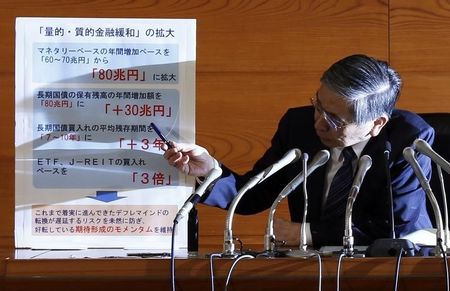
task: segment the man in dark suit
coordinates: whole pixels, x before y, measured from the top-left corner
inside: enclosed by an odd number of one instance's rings
[[[389,190],[386,186],[387,181],[386,160],[384,154],[387,142],[392,146],[389,163],[395,220],[395,230],[397,238],[417,230],[432,227],[426,208],[426,197],[412,169],[402,156],[403,148],[411,145],[416,138],[420,138],[432,144],[435,131],[416,114],[394,108],[400,92],[401,80],[398,74],[384,62],[364,55],[352,55],[337,62],[324,72],[319,89],[311,100],[312,106],[289,109],[282,118],[272,141],[271,146],[248,173],[239,175],[222,165],[223,173],[210,192],[203,196],[202,203],[223,208],[227,208],[241,187],[252,177],[280,159],[290,149],[295,148],[312,155],[323,149],[330,149],[331,157],[327,165],[318,169],[308,177],[308,191],[309,195],[308,214],[306,221],[302,221],[303,203],[303,192],[300,186],[288,196],[291,221],[276,220],[274,228],[277,240],[286,240],[290,245],[298,245],[302,223],[306,223],[308,244],[318,247],[324,245],[341,245],[344,231],[344,214],[341,201],[345,203],[348,192],[339,195],[341,200],[335,200],[335,189],[344,186],[334,186],[341,166],[345,163],[344,153],[351,153],[350,165],[355,169],[357,158],[367,154],[372,158],[372,166],[365,178],[353,208],[353,233],[356,244],[368,245],[378,238],[390,237],[390,219]],[[269,208],[280,192],[301,170],[301,162],[297,161],[287,166],[247,192],[239,202],[236,211],[241,214],[253,214]],[[194,145],[172,143],[174,147],[163,154],[167,161],[186,174],[200,177],[206,175],[213,166],[213,159],[204,148]],[[431,162],[427,157],[419,155],[418,161],[427,177],[431,177]]]

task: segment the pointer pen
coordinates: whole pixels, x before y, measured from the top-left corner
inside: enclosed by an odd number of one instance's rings
[[[151,121],[150,126],[153,128],[156,133],[160,138],[167,146],[169,148],[173,148],[172,144],[170,142],[162,133],[156,125],[152,122]]]

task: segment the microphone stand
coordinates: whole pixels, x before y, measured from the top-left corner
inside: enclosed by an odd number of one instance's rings
[[[308,198],[307,189],[306,184],[307,186],[307,175],[308,177],[307,168],[307,164],[308,156],[305,152],[304,156],[303,165],[304,170],[305,168],[303,175],[304,183],[303,181],[304,202],[304,207],[302,223],[300,237],[300,248],[298,248],[304,252],[307,252],[307,245],[306,230],[305,221],[306,223],[308,204]]]
[[[345,216],[345,227],[343,239],[343,254],[348,257],[353,257],[354,253],[354,240],[352,228],[352,213],[353,205],[359,192],[363,180],[366,173],[370,168],[372,164],[372,160],[369,155],[364,155],[359,159],[357,172],[355,176],[354,181],[347,199],[346,209]]]
[[[191,210],[200,200],[202,196],[210,185],[219,178],[222,174],[222,170],[219,165],[216,159],[214,159],[214,166],[208,174],[203,182],[186,201],[177,213],[174,219],[174,223],[178,224],[179,221],[187,215],[188,215]]]
[[[428,143],[422,139],[416,139],[414,142],[414,146],[417,151],[431,158],[432,161],[436,164],[441,190],[444,214],[444,229],[446,242],[449,243],[450,239],[448,223],[448,215],[447,200],[445,186],[442,173],[442,168],[450,175],[450,163],[444,159],[444,158],[434,151]]]
[[[395,220],[393,202],[392,182],[390,172],[389,164],[391,148],[391,144],[388,140],[386,143],[384,154],[385,162],[386,184],[386,189],[388,193],[389,205],[390,216],[391,228],[391,237],[392,239],[396,239],[395,226]]]
[[[352,186],[349,196],[347,200],[345,218],[345,227],[343,239],[343,254],[348,257],[353,257],[354,253],[354,239],[352,229],[352,211],[353,205],[357,195],[359,192],[359,187],[357,186]]]
[[[266,169],[250,179],[239,191],[232,201],[227,214],[225,225],[224,236],[223,250],[222,257],[235,257],[238,255],[235,251],[235,245],[233,241],[232,226],[232,222],[236,207],[238,203],[243,196],[247,191],[273,174],[285,166],[297,160],[301,155],[301,151],[298,149],[292,149],[284,155],[282,159],[267,168]]]
[[[300,237],[300,244],[298,250],[291,250],[285,254],[290,257],[308,258],[317,255],[316,251],[307,249],[306,226],[306,222],[308,203],[308,196],[306,187],[307,183],[307,177],[308,175],[307,170],[307,166],[306,164],[308,159],[308,155],[304,152],[303,165],[303,182],[304,204],[303,217],[301,226]]]
[[[443,237],[444,231],[441,212],[440,213],[439,205],[433,193],[429,183],[422,170],[419,164],[414,156],[414,150],[410,147],[406,147],[403,152],[403,155],[412,168],[427,196],[430,201],[434,214],[437,228],[436,233],[436,239],[435,256],[441,256],[441,250],[438,246],[442,243],[443,248],[446,253],[447,249],[447,245],[446,236]]]
[[[446,195],[446,191],[441,168],[439,165],[436,165],[438,173],[438,178],[439,178],[442,196],[443,205],[444,211],[444,229],[446,242],[448,243],[450,242],[449,229],[448,222],[449,220],[448,215],[447,200]]]
[[[273,203],[271,207],[269,212],[268,221],[264,238],[264,251],[261,255],[272,257],[282,255],[276,251],[276,241],[273,228],[273,224],[276,208],[280,202],[296,189],[305,179],[309,175],[313,173],[317,168],[325,164],[329,160],[330,154],[328,150],[321,150],[315,155],[308,168],[303,165],[303,171],[294,178],[291,181],[280,193]],[[303,219],[306,221],[307,201],[307,195],[306,195]],[[302,223],[302,232],[305,236],[304,241],[306,245],[306,232]],[[304,162],[306,162],[308,158],[305,159],[306,152],[303,156]]]
[[[371,257],[398,256],[399,252],[403,251],[405,256],[414,256],[417,248],[414,243],[407,239],[396,238],[395,229],[395,222],[393,202],[393,197],[389,164],[391,148],[391,144],[388,140],[385,145],[384,157],[385,159],[386,186],[388,194],[390,217],[391,229],[391,238],[383,238],[377,239],[367,248],[366,253],[366,257]]]

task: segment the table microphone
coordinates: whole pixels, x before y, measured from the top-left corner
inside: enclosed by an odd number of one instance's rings
[[[362,183],[367,172],[372,166],[372,159],[367,155],[363,155],[358,162],[358,168],[353,181],[347,201],[345,215],[345,227],[343,241],[343,253],[348,257],[353,256],[354,250],[354,239],[352,229],[352,213],[353,205],[359,192]]]
[[[232,222],[236,207],[238,203],[243,196],[246,192],[257,184],[260,183],[281,169],[289,164],[298,160],[301,155],[301,151],[295,148],[290,150],[279,160],[249,180],[238,192],[231,203],[228,209],[225,225],[224,234],[224,238],[223,251],[222,256],[236,257],[235,249],[232,232]]]
[[[442,198],[444,214],[443,220],[444,226],[445,235],[447,243],[449,243],[450,236],[449,231],[448,223],[449,223],[448,215],[447,200],[444,181],[442,174],[442,167],[449,174],[450,167],[450,163],[443,158],[436,152],[435,152],[427,142],[421,139],[416,139],[414,142],[415,149],[419,152],[431,158],[432,161],[435,162],[437,168],[440,185],[442,193]]]
[[[414,144],[415,150],[427,156],[432,160],[445,171],[450,174],[450,163],[432,149],[430,145],[425,141],[421,139],[415,139]]]
[[[182,218],[186,216],[193,207],[193,206],[199,202],[201,197],[205,192],[210,184],[212,183],[222,175],[222,170],[219,164],[215,158],[214,161],[214,166],[207,175],[203,182],[197,188],[186,201],[182,207],[175,216],[174,223],[178,223]]]
[[[270,209],[268,219],[266,230],[266,233],[264,237],[264,243],[265,255],[275,255],[275,237],[273,227],[273,222],[276,209],[279,203],[297,188],[300,184],[304,182],[306,173],[306,177],[313,173],[316,169],[325,164],[330,159],[330,154],[328,150],[322,150],[318,152],[308,164],[306,168],[290,181],[279,194],[273,203]],[[304,209],[304,213],[303,217],[307,216],[306,215],[307,207],[307,194],[305,193]],[[301,233],[302,236],[307,234]]]
[[[408,239],[404,239],[396,238],[395,229],[395,222],[393,206],[393,197],[391,179],[389,164],[390,159],[391,147],[391,143],[388,141],[385,142],[384,159],[385,165],[386,185],[386,189],[388,193],[389,208],[390,216],[391,238],[384,238],[376,239],[367,249],[365,255],[368,257],[380,257],[397,256],[402,249],[404,251],[404,255],[409,256],[414,256],[417,249],[416,245]]]
[[[436,256],[440,255],[441,251],[439,247],[441,241],[445,252],[447,249],[447,243],[446,238],[443,238],[444,234],[444,230],[443,226],[442,217],[439,207],[439,205],[433,193],[429,183],[423,171],[415,157],[414,150],[410,147],[406,147],[403,152],[404,159],[412,166],[414,172],[426,194],[431,204],[434,214],[437,228],[436,233],[436,243],[435,252]]]

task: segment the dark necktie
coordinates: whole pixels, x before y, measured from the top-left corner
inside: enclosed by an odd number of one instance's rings
[[[342,166],[338,170],[335,175],[331,183],[325,206],[322,212],[322,218],[325,220],[331,219],[338,218],[344,215],[348,196],[353,180],[353,169],[352,162],[356,157],[352,147],[347,147],[343,149],[342,154],[344,159]]]

